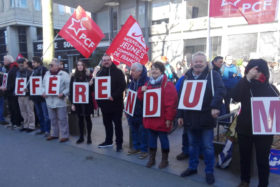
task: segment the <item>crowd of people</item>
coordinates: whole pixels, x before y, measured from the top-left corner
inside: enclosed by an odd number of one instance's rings
[[[241,182],[239,186],[244,187],[249,186],[250,180],[250,163],[253,145],[255,145],[260,187],[268,186],[269,176],[269,164],[268,157],[273,136],[252,135],[251,108],[250,101],[251,97],[258,97],[279,96],[278,89],[269,83],[270,74],[267,62],[261,59],[251,59],[245,69],[244,75],[233,62],[232,57],[228,56],[224,59],[220,56],[215,57],[212,62],[208,64],[206,54],[199,52],[193,54],[190,68],[178,77],[169,63],[153,62],[149,71],[150,77],[145,66],[139,63],[132,64],[130,71],[130,80],[127,86],[124,73],[112,62],[111,57],[106,54],[102,57],[101,65],[92,74],[88,73],[86,65],[82,60],[77,61],[74,73],[70,76],[62,67],[59,60],[55,58],[50,62],[49,68],[45,68],[40,57],[33,57],[32,61],[22,58],[15,61],[11,55],[4,56],[4,65],[1,70],[1,75],[8,73],[7,87],[2,85],[0,89],[0,124],[9,124],[4,117],[4,97],[7,101],[10,115],[10,127],[14,129],[18,128],[22,131],[31,132],[35,130],[36,119],[38,119],[40,129],[36,134],[45,136],[48,141],[57,139],[61,142],[69,141],[69,129],[67,108],[70,102],[71,110],[75,112],[78,118],[78,124],[80,131],[80,137],[75,143],[79,144],[84,142],[84,126],[86,121],[87,144],[91,144],[92,121],[91,116],[96,108],[94,93],[94,78],[106,76],[111,77],[111,96],[104,100],[97,100],[98,106],[101,110],[105,132],[105,140],[97,146],[101,148],[112,147],[114,131],[116,139],[116,151],[120,152],[123,148],[123,139],[122,118],[124,107],[124,91],[128,89],[138,93],[133,115],[126,114],[132,137],[132,147],[127,154],[132,155],[138,154],[141,160],[149,156],[146,167],[150,168],[156,164],[157,141],[160,141],[162,158],[158,166],[160,169],[168,167],[168,157],[170,149],[168,135],[176,118],[178,125],[184,128],[182,138],[182,151],[177,157],[178,161],[189,158],[189,164],[186,170],[182,172],[181,177],[185,177],[196,174],[201,154],[205,163],[205,179],[208,184],[212,184],[216,181],[214,176],[215,156],[213,141],[214,137],[215,120],[219,115],[230,112],[230,101],[241,102],[241,112],[238,117],[237,126],[238,140],[240,152]],[[182,88],[185,81],[192,80],[207,80],[201,110],[188,110],[178,109],[178,101],[183,92]],[[143,117],[143,100],[145,92],[153,89],[159,89],[161,93],[160,110],[160,117]],[[29,89],[25,88],[25,95],[15,95],[15,78],[29,78],[33,76],[41,76],[43,81],[42,95],[31,95]],[[73,103],[73,85],[77,82],[89,83],[88,95],[89,103]],[[54,75],[59,76],[59,95],[46,95],[48,77]]]

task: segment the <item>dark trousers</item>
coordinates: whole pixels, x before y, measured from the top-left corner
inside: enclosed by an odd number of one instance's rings
[[[84,119],[86,120],[87,128],[87,136],[89,140],[91,137],[92,125],[91,116],[89,115],[90,116],[86,116],[78,115],[79,122],[80,138],[83,138],[84,136]]]
[[[106,133],[106,137],[105,142],[111,144],[113,141],[113,122],[115,126],[116,144],[121,146],[123,142],[123,137],[122,120],[122,111],[117,111],[119,112],[106,113],[102,113],[103,115],[103,121],[105,128]]]
[[[259,187],[266,187],[268,186],[269,174],[269,168],[270,170],[269,163],[269,159],[270,149],[272,144],[273,138],[273,136],[269,135],[246,135],[238,134],[238,138],[240,157],[241,178],[241,182],[242,181],[249,183],[250,181],[250,174],[252,155],[252,149],[254,144],[256,151],[256,156],[258,172],[259,180]]]
[[[15,96],[9,96],[7,97],[8,103],[8,105],[11,117],[10,117],[12,125],[15,125],[20,126],[21,121],[23,121],[23,118],[21,116],[18,102],[18,98]]]
[[[224,97],[225,105],[226,114],[230,113],[230,105],[231,95],[230,97],[231,89],[229,88],[225,89],[227,90],[226,96]]]

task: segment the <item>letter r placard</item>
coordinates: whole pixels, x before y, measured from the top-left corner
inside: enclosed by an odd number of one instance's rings
[[[278,97],[252,97],[251,100],[251,106],[252,110],[251,112],[252,122],[252,126],[253,134],[260,135],[280,135],[280,98]]]
[[[89,102],[89,83],[81,82],[74,82],[73,85],[73,103],[86,104],[90,103]]]
[[[137,92],[134,91],[130,89],[128,89],[126,101],[125,107],[124,109],[124,113],[125,111],[128,115],[133,116],[134,114],[135,107],[137,98]]]
[[[160,117],[161,113],[161,88],[157,89],[152,89],[148,90],[144,93],[143,108],[143,117]]]
[[[202,107],[203,100],[204,98],[207,81],[208,80],[185,80],[183,84],[183,85],[179,102],[178,109],[189,110],[194,110],[201,111]]]
[[[109,76],[103,76],[101,77],[96,77],[95,80],[95,99],[98,100],[108,100],[111,95],[111,77]]]

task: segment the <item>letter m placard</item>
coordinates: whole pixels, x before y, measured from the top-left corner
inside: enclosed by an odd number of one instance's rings
[[[183,84],[180,98],[179,102],[178,109],[189,110],[194,110],[201,111],[203,100],[204,98],[207,81],[208,80],[185,80]]]
[[[278,97],[253,97],[252,99],[251,97],[252,118],[252,124],[253,134],[266,135],[279,135],[280,133],[280,98]]]

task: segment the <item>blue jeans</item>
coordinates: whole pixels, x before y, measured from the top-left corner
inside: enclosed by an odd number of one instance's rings
[[[214,166],[215,160],[214,149],[213,140],[214,136],[213,129],[206,129],[202,130],[189,130],[187,131],[188,135],[189,145],[189,157],[190,155],[189,164],[189,169],[196,170],[199,162],[200,144],[202,144],[204,157],[204,161],[206,166],[205,171],[205,173],[213,173],[214,171]]]
[[[183,130],[182,141],[182,151],[185,155],[189,155],[189,143],[187,131],[188,131],[186,127],[185,126]],[[199,154],[202,155],[203,155],[203,147],[201,142],[200,145],[200,150]]]
[[[4,98],[2,95],[0,98],[0,121],[5,121],[4,116]]]
[[[148,134],[147,129],[145,129],[143,125],[142,118],[130,117],[128,119],[128,123],[130,127],[131,131],[132,137],[133,148],[136,150],[140,150],[142,152],[148,152]]]
[[[157,138],[159,137],[161,145],[162,150],[169,150],[169,143],[168,136],[167,132],[156,131],[149,129],[149,148],[156,149],[157,149]]]
[[[35,109],[40,125],[40,129],[43,133],[44,132],[50,133],[50,121],[48,113],[48,111],[47,107],[46,102],[34,102]]]

